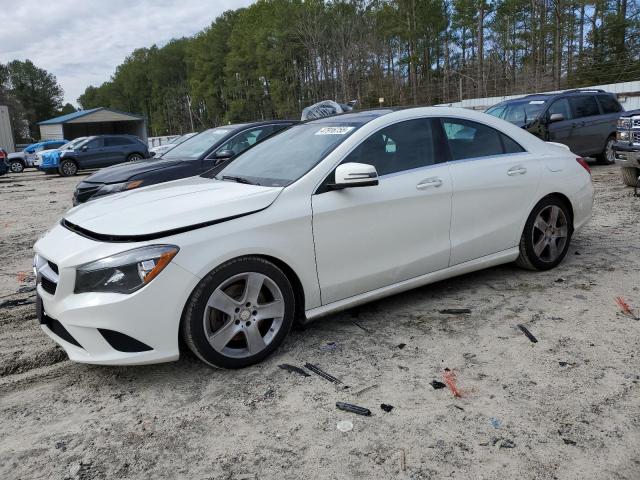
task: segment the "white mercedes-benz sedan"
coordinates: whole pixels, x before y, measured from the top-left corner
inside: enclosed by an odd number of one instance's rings
[[[591,217],[593,189],[588,165],[565,147],[546,143],[514,125],[488,115],[461,109],[434,107],[352,113],[298,124],[251,148],[233,162],[204,175],[117,194],[71,209],[35,246],[39,321],[43,330],[64,348],[72,360],[97,364],[145,364],[179,359],[179,338],[205,363],[226,368],[244,367],[262,360],[283,342],[294,321],[305,322],[336,311],[464,273],[514,261],[527,269],[544,270],[557,266],[566,254],[573,233]]]

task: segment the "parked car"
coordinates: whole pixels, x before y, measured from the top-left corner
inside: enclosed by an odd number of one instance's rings
[[[25,168],[36,168],[35,162],[37,153],[46,150],[56,149],[68,142],[69,141],[63,139],[61,140],[47,140],[29,145],[20,152],[15,152],[8,155],[8,164],[12,173],[19,173],[23,172]]]
[[[567,254],[572,234],[590,219],[594,192],[588,165],[565,147],[544,142],[520,128],[492,116],[463,109],[434,107],[352,113],[300,123],[258,144],[218,171],[115,195],[71,209],[35,246],[39,320],[45,333],[61,345],[73,361],[100,364],[144,364],[178,359],[180,338],[204,363],[227,368],[243,367],[261,361],[282,343],[295,320],[305,323],[320,316],[457,275],[513,261],[530,270],[548,270],[558,265]]]
[[[60,154],[66,150],[71,150],[85,141],[89,137],[79,137],[54,150],[47,150],[38,153],[34,163],[36,164],[38,169],[46,172],[47,173],[58,173]]]
[[[196,175],[232,159],[246,149],[294,123],[293,121],[265,121],[245,124],[228,125],[207,130],[188,139],[167,152],[159,159],[146,160],[103,169],[87,177],[77,185],[73,199],[74,205],[115,193]]]
[[[170,141],[162,145],[157,146],[150,148],[150,153],[152,153],[154,158],[158,158],[171,149],[177,145],[197,134],[197,132],[192,133],[188,133],[174,138]]]
[[[125,162],[141,160],[150,157],[148,146],[136,136],[130,135],[100,135],[89,137],[83,142],[73,147],[60,152],[58,172],[62,176],[74,176],[78,170],[100,168],[118,164]]]
[[[4,175],[9,172],[9,167],[7,163],[6,162],[7,157],[7,153],[5,149],[0,148],[0,176]]]
[[[621,168],[622,179],[625,184],[629,186],[636,186],[639,184],[640,170],[640,110],[634,110],[623,114],[618,121],[617,140],[613,146],[616,159]]]
[[[506,120],[523,128],[544,140],[565,144],[575,153],[581,156],[595,157],[598,163],[611,164],[615,162],[613,147],[616,136],[616,123],[623,109],[614,94],[608,93],[603,90],[572,90],[559,93],[530,95],[517,99],[504,101],[488,109],[486,113]]]

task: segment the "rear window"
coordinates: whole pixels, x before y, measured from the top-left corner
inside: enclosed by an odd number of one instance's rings
[[[617,113],[622,111],[622,107],[614,97],[610,95],[599,95],[598,100],[602,109],[603,113],[608,114],[613,113]]]
[[[130,145],[133,143],[130,139],[123,137],[107,137],[105,140],[105,146],[109,147],[110,146],[115,146]]]
[[[525,151],[518,143],[506,135],[486,125],[464,119],[444,118],[442,124],[450,150],[452,160],[458,160],[507,154],[523,152]]]

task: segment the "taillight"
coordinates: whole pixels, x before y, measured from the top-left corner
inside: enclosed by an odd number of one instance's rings
[[[2,150],[0,150],[0,160],[2,160],[6,159],[6,155],[4,151]]]
[[[579,157],[575,159],[589,174],[591,174],[591,170],[590,167],[584,158]]]

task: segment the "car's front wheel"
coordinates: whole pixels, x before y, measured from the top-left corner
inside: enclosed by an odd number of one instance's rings
[[[24,165],[22,162],[18,161],[12,161],[10,164],[10,171],[13,173],[22,173],[24,170]]]
[[[143,159],[143,157],[139,154],[136,153],[129,155],[127,158],[128,161],[138,161]]]
[[[240,368],[259,362],[275,350],[283,341],[293,324],[295,312],[295,298],[292,286],[286,275],[274,264],[260,257],[243,257],[225,263],[208,274],[195,289],[185,309],[181,329],[182,337],[194,354],[209,365],[224,368]]]
[[[535,206],[527,220],[520,242],[520,254],[516,262],[521,267],[533,270],[547,270],[555,267],[563,260],[568,250],[573,229],[571,215],[568,207],[564,201],[557,197],[545,197]]]
[[[60,176],[72,176],[76,175],[78,169],[76,163],[72,160],[63,160],[60,164],[58,169]]]

